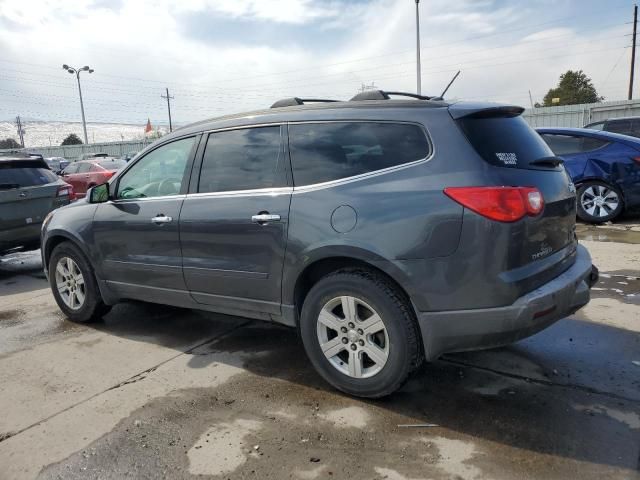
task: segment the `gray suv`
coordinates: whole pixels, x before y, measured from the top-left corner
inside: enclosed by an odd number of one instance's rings
[[[384,91],[369,91],[345,102],[295,99],[280,100],[267,110],[219,118],[185,127],[150,145],[108,183],[91,189],[85,200],[53,212],[44,222],[42,255],[57,304],[72,321],[84,322],[96,320],[118,301],[132,299],[230,314],[284,324],[298,329],[310,361],[324,379],[343,392],[364,397],[381,397],[396,390],[421,363],[449,352],[500,346],[533,334],[585,305],[597,274],[587,250],[578,244],[575,234],[576,193],[560,161],[521,117],[521,107],[468,103],[453,103],[412,95],[410,99],[393,99]]]

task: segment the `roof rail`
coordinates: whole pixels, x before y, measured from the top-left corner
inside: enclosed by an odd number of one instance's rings
[[[334,102],[338,102],[338,100],[328,99],[321,99],[305,98],[293,97],[279,100],[272,104],[270,108],[275,108],[286,107],[291,106],[302,105],[306,103],[313,103]]]
[[[396,96],[402,96],[409,97],[421,100],[430,100],[434,99],[440,100],[440,98],[425,96],[412,93],[404,92],[395,92],[379,90],[367,90],[356,95],[349,101],[377,100],[389,100],[391,95]]]

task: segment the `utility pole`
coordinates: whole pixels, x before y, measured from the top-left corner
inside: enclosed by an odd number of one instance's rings
[[[419,10],[419,0],[415,0],[416,6],[416,41],[417,45],[416,54],[416,63],[417,85],[417,94],[421,96],[421,70],[420,37],[420,33]]]
[[[534,103],[532,97],[531,91],[530,90],[528,91],[530,100],[531,108],[534,109],[535,107],[534,108]]]
[[[22,124],[20,116],[16,116],[16,123],[18,136],[22,147],[23,148],[25,147],[24,142],[24,135],[25,131],[23,128],[23,124]]]
[[[636,44],[637,26],[638,6],[634,4],[633,36],[632,34],[632,52],[631,59],[630,78],[629,85],[628,100],[632,100],[633,94],[634,73],[635,67]]]
[[[170,133],[171,131],[172,133],[172,122],[170,104],[170,99],[173,99],[174,97],[169,95],[169,91],[167,87],[166,89],[166,96],[161,94],[161,98],[166,99],[167,101],[168,112]]]

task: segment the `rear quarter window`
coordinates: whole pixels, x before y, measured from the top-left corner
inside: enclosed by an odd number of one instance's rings
[[[311,185],[355,176],[418,161],[429,156],[431,150],[429,142],[423,129],[418,125],[395,123],[371,122],[334,122],[330,123],[310,123],[289,125],[289,134],[294,180],[296,186]]]
[[[542,139],[526,122],[521,116],[515,117],[466,117],[458,120],[458,124],[471,144],[484,160],[493,165],[502,167],[515,168],[530,168],[530,162],[555,155]]]

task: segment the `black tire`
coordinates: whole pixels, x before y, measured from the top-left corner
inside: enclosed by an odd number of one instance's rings
[[[622,194],[618,188],[599,180],[585,182],[578,188],[577,197],[577,214],[580,219],[586,222],[593,223],[602,223],[613,220],[621,214],[624,208],[624,202]],[[611,203],[601,206],[597,206],[589,202],[595,192],[611,192],[618,197],[617,205],[613,209]],[[589,212],[589,205],[594,205],[594,209],[592,213]]]
[[[79,323],[86,323],[98,321],[109,311],[111,307],[106,305],[103,301],[97,284],[93,270],[89,262],[79,248],[70,242],[63,242],[56,246],[51,255],[48,268],[50,285],[55,299],[59,307],[63,312],[71,321]],[[57,282],[56,270],[59,260],[65,257],[70,258],[77,266],[81,273],[84,280],[84,301],[78,309],[73,309],[65,303],[58,288]]]
[[[367,270],[344,270],[329,275],[323,278],[312,287],[303,304],[300,321],[300,333],[307,354],[314,367],[326,381],[339,390],[354,396],[369,398],[377,398],[389,395],[401,387],[412,372],[422,364],[423,358],[420,333],[413,311],[404,295],[384,276]],[[338,370],[327,358],[321,349],[317,323],[322,308],[334,299],[343,296],[352,296],[372,307],[381,318],[387,331],[389,346],[387,359],[380,371],[367,378],[355,378]]]

